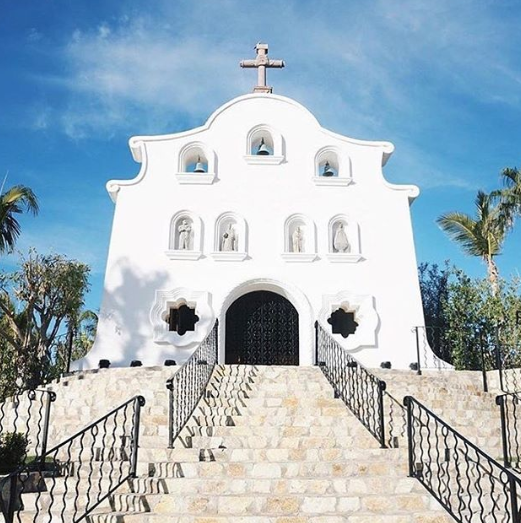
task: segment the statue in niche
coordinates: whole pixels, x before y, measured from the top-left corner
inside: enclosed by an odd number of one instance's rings
[[[350,245],[344,228],[344,224],[340,223],[337,228],[334,237],[333,243],[333,247],[335,252],[344,253],[350,251]]]
[[[192,228],[188,220],[184,218],[178,228],[179,236],[179,241],[178,248],[181,250],[190,250],[190,236]]]
[[[293,252],[295,252],[299,253],[303,252],[303,242],[304,240],[302,228],[298,225],[292,234],[292,244]]]
[[[222,246],[221,251],[237,251],[237,247],[238,239],[232,223],[229,223],[227,229],[224,233],[222,239]]]

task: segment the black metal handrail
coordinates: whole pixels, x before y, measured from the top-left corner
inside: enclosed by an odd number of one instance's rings
[[[176,439],[194,411],[202,396],[217,363],[218,355],[218,320],[216,320],[212,329],[200,345],[172,378],[167,381],[167,388],[169,392],[169,423],[168,442],[169,448],[173,448]]]
[[[24,466],[0,480],[0,511],[4,516],[6,523],[20,521],[19,513],[23,510],[30,511],[33,521],[66,521],[74,523],[82,521],[97,507],[108,498],[126,481],[136,475],[139,439],[140,410],[145,404],[144,396],[135,396],[42,455],[34,462]],[[24,503],[24,494],[34,494],[30,507]]]
[[[46,454],[48,438],[51,409],[52,404],[56,399],[56,392],[44,389],[34,389],[20,392],[0,402],[0,436],[9,432],[23,434],[27,439],[29,443],[30,452],[36,456],[40,456]]]
[[[521,472],[521,395],[518,393],[506,393],[496,397],[496,403],[500,409],[501,431],[502,436],[503,458],[504,464],[506,468],[512,468]]]
[[[511,472],[463,436],[435,414],[410,395],[403,400],[407,408],[407,418],[409,469],[409,476],[417,479],[428,490],[456,521],[468,523],[499,522],[520,523],[519,505],[521,490],[521,480]]]
[[[341,398],[347,406],[359,420],[379,442],[382,448],[386,447],[384,411],[384,392],[386,388],[386,383],[374,375],[349,354],[317,321],[315,325],[316,341],[316,364],[319,366],[333,388],[335,393],[335,397]]]

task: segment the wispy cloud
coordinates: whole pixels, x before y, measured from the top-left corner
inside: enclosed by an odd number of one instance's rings
[[[252,0],[177,2],[158,0],[155,11],[144,14],[137,3],[118,19],[103,22],[94,27],[79,27],[58,52],[66,73],[58,77],[41,79],[64,89],[66,94],[53,119],[69,137],[80,139],[101,134],[107,136],[123,131],[127,133],[159,133],[201,123],[217,106],[236,95],[249,91],[255,80],[254,72],[239,70],[238,61],[253,54],[252,44],[261,39],[270,41],[273,57],[286,59],[287,72],[270,72],[270,82],[276,86],[276,91],[298,99],[310,108],[325,125],[339,132],[365,138],[389,139],[397,135],[408,138],[438,124],[440,136],[446,125],[454,126],[462,109],[454,99],[460,97],[477,103],[502,104],[518,111],[521,107],[519,59],[519,17],[507,1],[500,7],[491,0],[439,0],[435,2],[417,0],[354,2],[335,1],[313,2],[265,0],[261,6]],[[443,174],[442,162],[434,158],[425,180],[465,187],[461,178]],[[401,168],[425,173],[425,151],[413,152],[415,145]],[[45,112],[33,119],[33,128],[46,129],[50,122]]]

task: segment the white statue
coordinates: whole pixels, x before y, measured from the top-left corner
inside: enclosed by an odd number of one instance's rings
[[[233,224],[230,223],[227,229],[224,233],[222,239],[222,251],[237,251],[237,246],[238,240],[237,235],[233,227]]]
[[[334,236],[333,245],[334,251],[343,253],[350,251],[350,245],[346,233],[344,229],[344,224],[340,223],[337,228]]]
[[[297,252],[298,253],[303,252],[303,241],[304,239],[302,230],[300,226],[297,226],[293,233],[292,234],[292,242],[293,252]]]
[[[179,244],[178,248],[181,250],[190,250],[190,242],[191,226],[187,220],[183,219],[181,224],[178,228],[179,236]]]

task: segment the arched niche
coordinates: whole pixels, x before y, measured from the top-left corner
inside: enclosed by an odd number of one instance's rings
[[[355,263],[363,259],[360,249],[360,233],[358,223],[344,214],[339,214],[334,216],[329,220],[328,227],[328,259],[333,262],[348,262]]]
[[[252,128],[247,135],[245,160],[250,164],[279,164],[284,160],[283,145],[283,138],[280,133],[270,126],[262,124]],[[256,154],[263,140],[265,147],[269,154],[263,155]]]
[[[185,145],[181,148],[178,158],[178,170],[176,177],[179,183],[184,184],[212,184],[216,176],[216,154],[208,145],[201,142],[193,142]],[[196,167],[200,167],[205,172],[196,172]]]
[[[169,290],[156,290],[154,303],[150,312],[150,320],[153,330],[153,341],[156,343],[173,345],[179,347],[193,346],[201,342],[209,331],[213,323],[215,318],[213,310],[211,306],[211,297],[209,293],[204,291],[194,291],[190,289],[181,287]],[[197,322],[194,325],[194,329],[180,334],[169,329],[169,317],[171,309],[179,309],[184,305],[193,309],[198,318]]]
[[[314,163],[314,182],[318,185],[349,185],[352,181],[351,164],[350,157],[335,146],[327,146],[322,148],[316,153]]]
[[[316,257],[316,232],[314,222],[307,216],[303,214],[293,214],[287,218],[284,224],[284,251],[282,256],[286,261],[293,262],[312,262]]]
[[[247,228],[246,223],[243,217],[233,212],[225,212],[218,217],[215,223],[214,240],[214,250],[212,254],[213,258],[220,261],[243,261],[247,256]]]
[[[194,213],[188,210],[184,210],[176,213],[172,218],[170,222],[168,244],[168,248],[165,252],[170,259],[177,259],[196,260],[200,258],[202,254],[202,223],[200,218]]]

